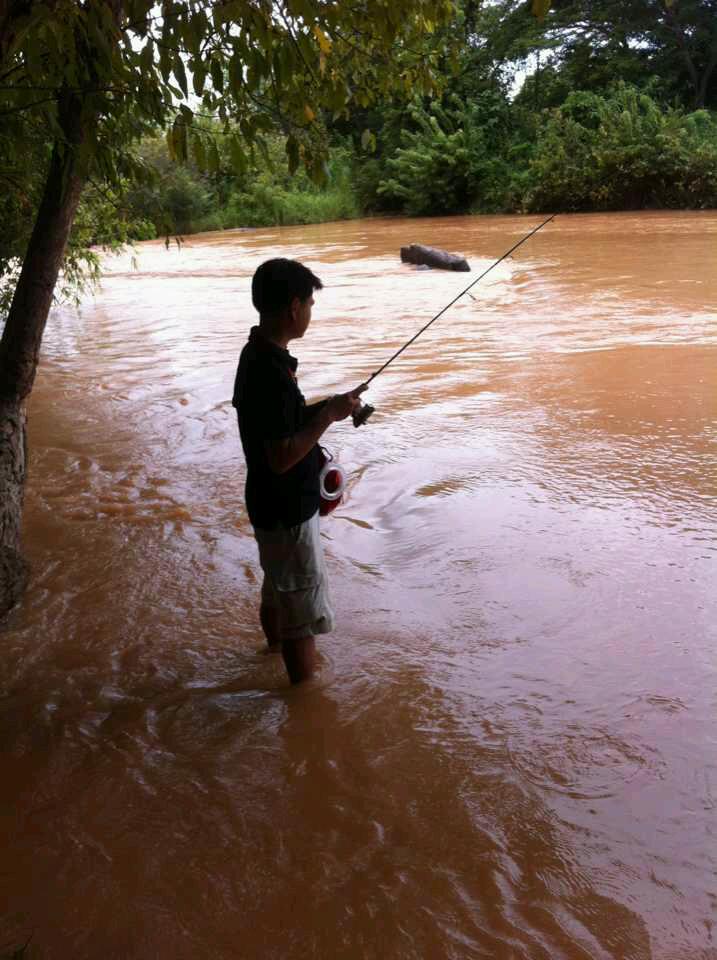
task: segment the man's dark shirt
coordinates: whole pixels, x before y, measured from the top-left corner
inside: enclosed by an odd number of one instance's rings
[[[321,404],[307,406],[296,382],[295,372],[299,363],[288,351],[265,338],[258,327],[252,327],[248,341],[241,353],[234,386],[233,405],[237,409],[241,441],[247,465],[246,502],[250,520],[253,526],[260,529],[295,526],[310,518],[319,508],[319,476],[322,460],[318,444],[304,458],[283,474],[277,474],[270,469],[264,442],[283,439],[301,430],[308,422]]]

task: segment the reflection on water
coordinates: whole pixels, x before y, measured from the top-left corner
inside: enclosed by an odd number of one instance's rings
[[[536,224],[530,217],[361,222],[195,236],[180,249],[142,243],[135,272],[128,257],[110,259],[102,295],[74,312],[53,311],[31,410],[32,466],[25,535],[34,565],[33,588],[2,630],[0,740],[3,748],[2,943],[17,947],[29,938],[36,957],[291,957],[707,960],[714,957],[716,787],[714,601],[717,391],[715,357],[717,215],[706,213],[560,217],[502,264],[375,380],[367,398],[378,410],[365,428],[337,425],[326,438],[349,474],[348,496],[323,526],[338,614],[338,632],[322,641],[321,676],[302,690],[287,689],[280,660],[263,652],[257,621],[258,563],[242,500],[244,470],[229,400],[236,358],[252,322],[249,279],[262,259],[281,254],[305,259],[324,281],[307,338],[296,345],[303,391],[311,398],[353,386],[377,368],[465,285],[465,277],[400,265],[399,246],[424,241],[467,255],[476,274]]]

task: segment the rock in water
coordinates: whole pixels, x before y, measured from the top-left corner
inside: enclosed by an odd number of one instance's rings
[[[460,272],[470,272],[470,267],[465,258],[439,249],[414,243],[406,247],[401,247],[401,261],[436,268]]]

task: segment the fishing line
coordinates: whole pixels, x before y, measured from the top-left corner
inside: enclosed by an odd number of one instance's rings
[[[516,243],[497,260],[493,263],[445,306],[377,370],[365,382],[367,386],[381,373],[409,346],[452,306],[493,269],[537,232],[554,219],[556,215],[552,215],[545,220]],[[352,416],[355,427],[359,427],[366,422],[376,408],[368,404],[362,404],[354,412]]]

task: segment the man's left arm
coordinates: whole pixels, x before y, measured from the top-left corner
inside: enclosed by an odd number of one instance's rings
[[[323,404],[312,422],[305,424],[301,430],[291,435],[272,441],[265,440],[265,449],[269,466],[273,472],[279,474],[284,473],[305,457],[332,423],[345,419],[360,405],[360,394],[367,389],[367,385],[363,384],[350,393],[335,395]]]
[[[311,421],[329,402],[329,397],[327,399],[306,405],[304,409],[304,422],[305,424]]]

